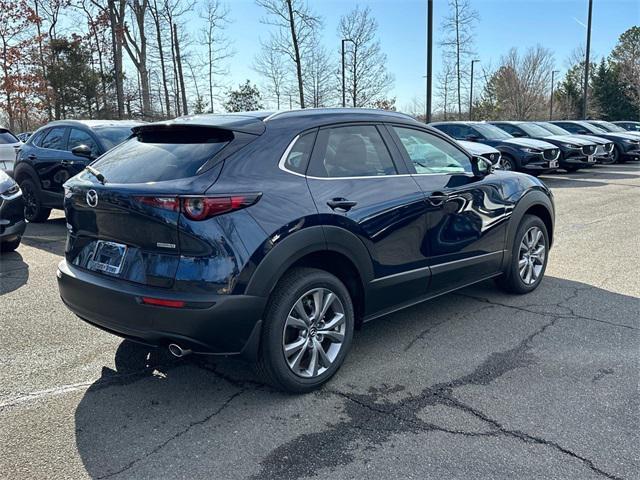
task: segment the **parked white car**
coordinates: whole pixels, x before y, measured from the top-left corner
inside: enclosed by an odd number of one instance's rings
[[[23,144],[11,131],[3,127],[0,127],[0,170],[1,170],[11,175],[13,171],[15,160],[17,155],[17,151]]]
[[[477,156],[481,156],[488,159],[496,168],[500,168],[500,162],[501,156],[500,152],[496,149],[490,146],[480,143],[462,140],[457,140],[458,143],[466,150],[473,155]]]

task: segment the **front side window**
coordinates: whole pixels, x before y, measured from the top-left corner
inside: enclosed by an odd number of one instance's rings
[[[417,174],[429,174],[472,173],[472,165],[470,159],[460,150],[446,141],[438,137],[423,131],[409,128],[397,127],[393,127],[413,164]]]
[[[311,176],[327,178],[383,176],[397,174],[396,169],[389,152],[377,128],[371,124],[363,126],[349,126],[329,128],[320,132],[316,143],[317,155],[314,150],[313,160],[307,173]]]
[[[92,154],[96,155],[99,150],[98,146],[94,139],[86,132],[73,127],[70,132],[68,142],[67,148],[70,152],[74,148],[81,145],[85,145],[91,149]]]
[[[502,140],[512,138],[512,135],[497,127],[493,125],[487,124],[474,124],[473,128],[483,137],[490,140]]]
[[[60,150],[66,150],[65,139],[66,127],[56,127],[51,129],[50,129],[41,142],[40,145],[42,148]]]
[[[13,135],[9,130],[4,129],[0,129],[0,144],[12,144],[17,143],[19,142],[18,138]]]

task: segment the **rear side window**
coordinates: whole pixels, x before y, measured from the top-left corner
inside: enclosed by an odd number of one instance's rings
[[[39,146],[43,148],[59,150],[66,150],[65,138],[66,128],[64,127],[56,127],[49,130],[41,141]]]
[[[562,128],[570,132],[571,133],[577,133],[578,130],[580,130],[582,129],[578,126],[574,124],[567,123],[566,123],[559,124],[561,128]]]
[[[0,144],[11,144],[19,142],[19,140],[9,131],[4,129],[0,129]]]
[[[134,137],[103,155],[93,166],[101,172],[109,183],[142,183],[164,181],[194,176],[203,165],[223,149],[233,138],[233,133],[229,131],[206,127],[187,126],[189,127],[172,126],[165,128],[142,128]]]
[[[94,132],[103,143],[107,150],[108,150],[127,140],[132,135],[132,130],[130,126],[116,127],[110,126],[108,127],[95,127]]]
[[[397,174],[396,169],[389,152],[377,128],[371,124],[364,126],[348,126],[331,128],[320,131],[308,173],[310,176],[331,178],[350,177],[382,176]]]
[[[308,133],[299,136],[292,147],[289,151],[285,160],[284,165],[286,169],[297,173],[304,174],[306,170],[313,147],[316,135],[316,131]]]
[[[90,134],[84,131],[80,130],[76,128],[72,128],[69,135],[68,144],[67,148],[70,152],[74,148],[81,145],[85,145],[89,147],[94,155],[98,153],[99,149],[97,144]]]

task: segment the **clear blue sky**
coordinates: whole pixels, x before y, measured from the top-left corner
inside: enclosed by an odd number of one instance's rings
[[[513,45],[523,49],[539,43],[555,52],[556,68],[564,73],[567,56],[578,46],[585,43],[588,0],[471,0],[480,17],[476,31],[477,57],[485,64],[491,62],[495,68],[501,56]],[[409,103],[413,97],[424,97],[426,0],[309,0],[310,7],[324,19],[323,41],[339,61],[339,38],[337,32],[338,19],[358,4],[370,7],[379,24],[379,35],[383,49],[388,57],[388,66],[396,80],[391,95],[396,97],[399,108]],[[227,0],[233,22],[227,32],[237,53],[230,63],[229,81],[239,83],[248,78],[258,80],[256,73],[251,70],[252,61],[259,49],[259,38],[268,39],[269,26],[259,23],[264,14],[253,0]],[[631,26],[640,24],[640,0],[594,0],[592,39],[592,52],[597,56],[606,55],[616,43],[619,35]],[[434,80],[439,68],[441,53],[437,44],[441,34],[440,23],[448,8],[447,0],[434,0],[435,51],[434,56]]]

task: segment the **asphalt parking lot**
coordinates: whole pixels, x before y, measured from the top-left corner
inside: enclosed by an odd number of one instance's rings
[[[0,259],[0,477],[4,479],[45,478],[139,478],[293,479],[313,477],[353,478],[576,478],[640,479],[640,164],[599,167],[583,172],[542,177],[554,190],[557,209],[556,238],[545,280],[539,289],[526,297],[500,294],[490,281],[367,324],[355,337],[354,348],[338,375],[321,391],[300,397],[281,394],[259,383],[248,366],[236,360],[200,358],[173,359],[163,351],[150,351],[88,326],[73,316],[59,300],[54,271],[64,249],[65,221],[60,213],[44,224],[31,224],[19,250]]]

